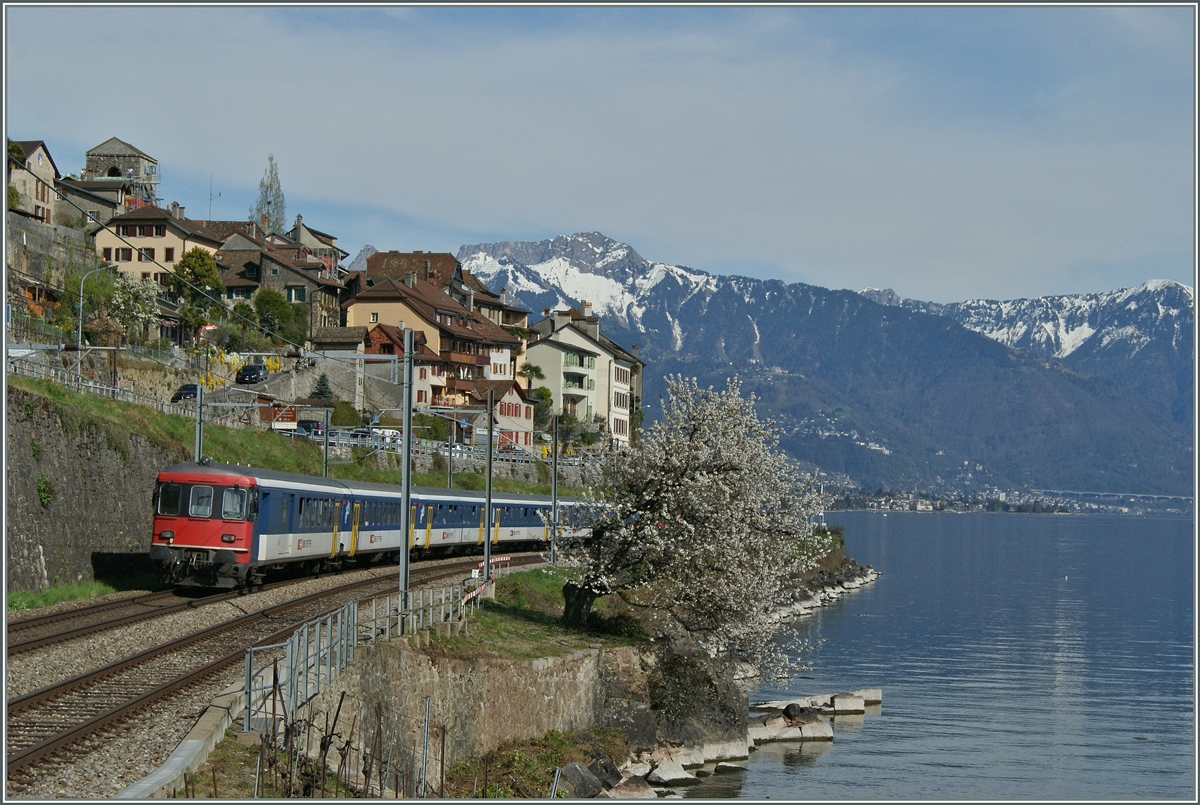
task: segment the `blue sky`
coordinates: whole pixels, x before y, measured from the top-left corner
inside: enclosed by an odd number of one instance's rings
[[[843,288],[891,287],[903,296],[941,302],[1101,291],[1163,277],[1195,284],[1195,24],[1192,8],[511,8],[25,7],[6,6],[6,133],[13,139],[44,139],[63,173],[79,172],[87,149],[117,135],[159,160],[164,201],[178,200],[194,219],[211,215],[218,219],[246,218],[270,152],[278,163],[290,220],[299,212],[310,226],[335,234],[352,257],[362,247],[456,252],[462,243],[538,239],[594,229],[631,245],[646,258],[707,270]]]

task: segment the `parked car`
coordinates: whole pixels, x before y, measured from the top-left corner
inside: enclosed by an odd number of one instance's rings
[[[171,403],[176,403],[186,399],[197,399],[199,392],[199,384],[185,384],[180,386],[178,390],[173,395],[171,399]]]
[[[388,428],[377,428],[373,430],[378,439],[385,443],[392,444],[398,444],[402,439],[402,431]]]
[[[236,375],[236,382],[239,384],[251,384],[263,382],[267,379],[267,371],[265,365],[259,364],[248,364],[239,369]]]
[[[304,429],[309,435],[315,438],[324,436],[324,422],[321,420],[313,420],[305,419],[297,421],[297,426]]]

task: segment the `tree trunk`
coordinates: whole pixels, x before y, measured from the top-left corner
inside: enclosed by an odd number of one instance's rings
[[[564,625],[574,627],[583,627],[587,625],[593,603],[598,596],[595,592],[587,588],[581,587],[572,582],[568,582],[563,588],[564,604],[564,610],[562,621]]]

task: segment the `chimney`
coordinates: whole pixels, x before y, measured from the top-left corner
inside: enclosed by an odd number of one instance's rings
[[[466,293],[465,306],[468,312],[473,312],[474,308],[474,298],[475,294],[474,290],[467,288]]]
[[[260,216],[260,225],[264,238],[268,231],[267,227],[268,225],[268,217],[265,213]]]
[[[507,305],[506,287],[501,287],[499,294],[499,300],[502,305]]]
[[[405,273],[404,279],[404,283],[407,287],[411,288],[415,288],[416,276],[416,272],[410,271]]]
[[[425,270],[424,277],[425,281],[429,281],[431,273],[430,261],[426,259],[425,264]]]
[[[584,300],[580,300],[580,308],[582,313],[585,318],[591,317],[592,304],[588,301]]]

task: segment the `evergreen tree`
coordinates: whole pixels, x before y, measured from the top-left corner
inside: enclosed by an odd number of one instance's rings
[[[277,166],[272,155],[268,155],[268,165],[259,184],[259,197],[250,212],[250,220],[256,223],[261,223],[263,215],[267,216],[267,234],[274,232],[283,232],[286,205],[278,174]]]
[[[321,399],[327,402],[333,402],[334,396],[326,373],[322,373],[316,382],[311,392],[310,397],[317,399]]]
[[[225,290],[213,255],[197,245],[184,253],[176,266],[176,274],[181,281],[176,281],[176,290],[181,293],[189,304],[203,311],[221,307],[220,296]]]
[[[281,292],[272,288],[266,287],[260,289],[254,298],[254,305],[261,326],[275,335],[282,335],[279,331],[291,322],[293,317],[292,307]]]

